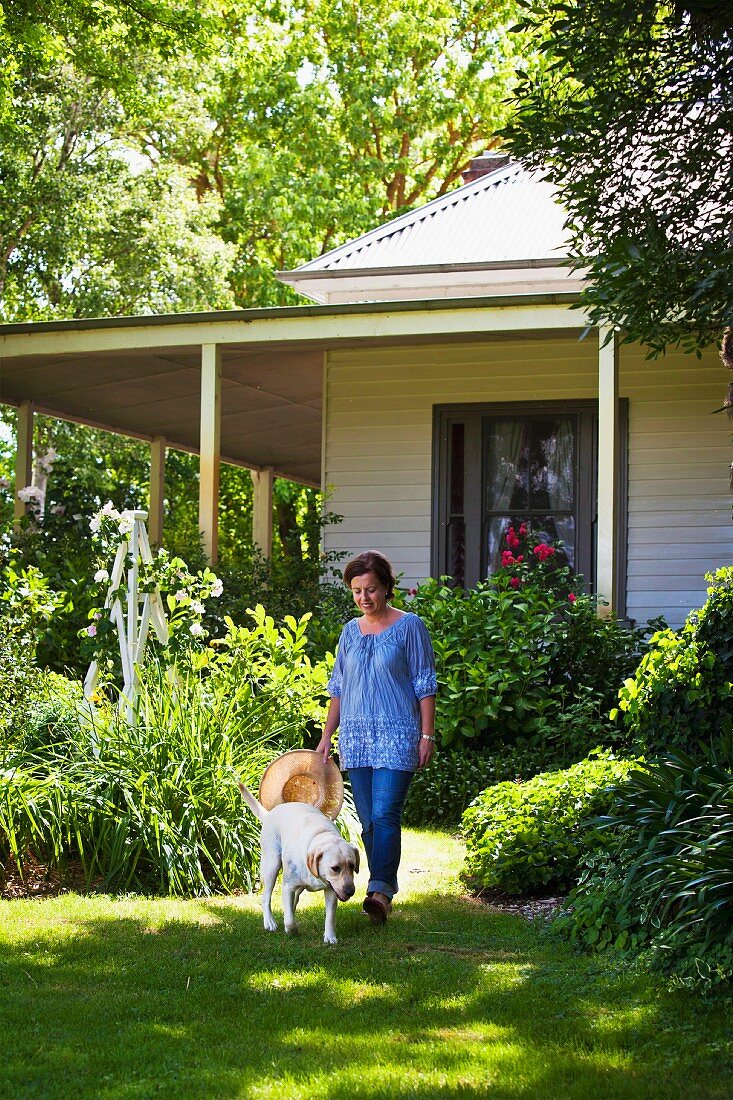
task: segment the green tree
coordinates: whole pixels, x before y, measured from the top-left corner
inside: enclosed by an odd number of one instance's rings
[[[296,0],[253,14],[241,5],[230,5],[216,54],[203,68],[184,64],[169,71],[159,93],[169,104],[160,121],[141,139],[158,157],[189,166],[199,194],[217,193],[223,202],[221,233],[238,248],[232,286],[239,305],[262,305],[295,301],[292,291],[275,280],[274,271],[291,268],[413,206],[454,188],[472,155],[491,144],[507,113],[506,96],[525,48],[524,38],[507,30],[517,14],[515,0]]]
[[[216,232],[220,206],[215,195],[198,201],[183,170],[168,164],[155,164],[136,155],[126,136],[135,121],[136,108],[66,61],[39,72],[25,69],[15,81],[17,100],[12,118],[0,119],[0,175],[7,200],[0,211],[0,300],[3,320],[161,312],[231,306],[227,277],[234,253]]]
[[[513,151],[531,165],[543,168],[557,187],[567,209],[575,266],[589,269],[590,282],[583,301],[593,323],[611,322],[658,354],[671,345],[697,351],[717,340],[733,321],[733,173],[733,7],[722,0],[681,0],[675,4],[651,0],[531,0],[523,28],[543,55],[543,66],[526,74],[517,86],[514,115],[506,132]]]

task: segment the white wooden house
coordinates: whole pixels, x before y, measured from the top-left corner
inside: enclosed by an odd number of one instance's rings
[[[674,625],[705,598],[705,572],[732,561],[730,423],[718,410],[728,376],[714,347],[701,360],[678,353],[647,361],[643,348],[619,343],[610,332],[589,331],[576,303],[582,277],[567,270],[563,212],[550,186],[504,159],[484,165],[487,173],[442,197],[280,277],[319,305],[175,316],[6,325],[0,335],[0,399],[20,409],[17,484],[27,484],[34,409],[151,440],[153,467],[150,503],[152,538],[161,529],[165,448],[176,447],[201,453],[200,523],[211,557],[216,557],[216,513],[219,461],[249,466],[255,481],[257,539],[268,550],[272,476],[279,474],[329,490],[329,507],[345,519],[326,534],[328,550],[383,549],[409,586],[431,574],[450,573],[470,584],[492,567],[507,517],[525,517],[566,543],[573,562],[618,613],[640,621],[661,613]]]

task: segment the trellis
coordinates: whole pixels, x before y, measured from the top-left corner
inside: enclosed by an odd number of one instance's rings
[[[139,673],[151,625],[161,645],[165,645],[169,638],[169,629],[160,591],[157,585],[151,590],[140,593],[139,588],[140,565],[153,564],[153,558],[145,522],[148,512],[136,510],[128,513],[132,526],[129,535],[121,535],[116,551],[104,607],[105,613],[117,632],[122,669],[123,683],[118,709],[124,712],[128,721],[132,721],[140,682]],[[96,659],[90,665],[84,681],[84,695],[91,702],[99,679],[99,663]]]

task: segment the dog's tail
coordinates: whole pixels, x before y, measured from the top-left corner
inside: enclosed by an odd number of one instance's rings
[[[260,803],[244,785],[241,781],[238,781],[238,786],[245,801],[251,810],[260,821],[263,822],[268,813]]]

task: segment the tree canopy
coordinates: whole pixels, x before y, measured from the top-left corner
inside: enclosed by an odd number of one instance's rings
[[[507,113],[506,99],[524,48],[522,36],[508,32],[516,16],[516,0],[281,0],[270,3],[177,0],[113,3],[109,0],[48,0],[40,19],[38,5],[22,0],[0,9],[0,173],[6,198],[0,223],[0,314],[4,320],[157,312],[274,304],[294,300],[294,292],[275,281],[275,270],[292,267],[400,212],[455,186],[471,156],[492,142]]]
[[[627,339],[641,341],[656,354],[673,345],[696,351],[718,340],[733,320],[733,13],[731,4],[722,0],[686,0],[676,3],[638,0],[529,0],[522,26],[544,58],[540,67],[524,76],[517,89],[513,116],[506,132],[514,153],[545,172],[557,187],[568,211],[575,265],[590,270],[590,283],[583,300],[593,323],[610,323],[624,330]]]

